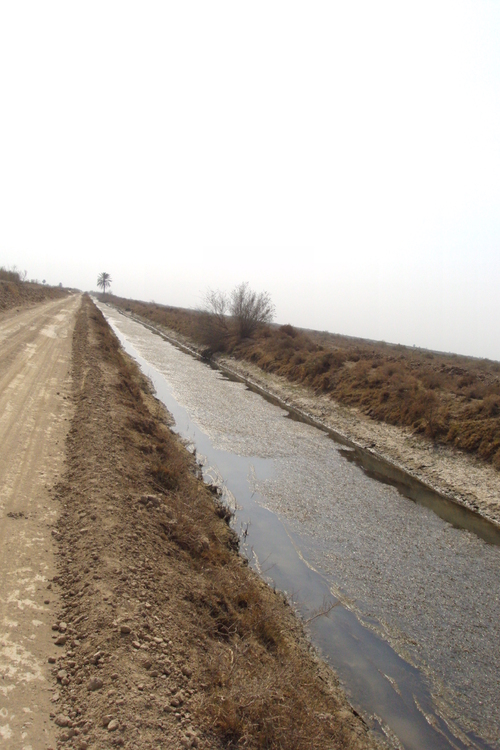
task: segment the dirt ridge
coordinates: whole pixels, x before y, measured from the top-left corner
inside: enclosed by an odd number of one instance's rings
[[[42,285],[31,282],[11,281],[0,279],[0,312],[37,304],[41,302],[53,299],[58,299],[68,295],[68,291],[64,288]]]

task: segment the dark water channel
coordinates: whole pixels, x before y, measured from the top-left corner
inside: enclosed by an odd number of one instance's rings
[[[329,613],[311,620],[308,626],[313,642],[338,675],[352,702],[375,732],[392,747],[410,750],[500,748],[500,616],[500,549],[495,531],[480,523],[473,534],[467,530],[470,519],[425,488],[394,473],[375,458],[333,440],[328,435],[177,348],[134,321],[105,306],[100,306],[129,354],[134,356],[175,419],[175,429],[196,452],[206,479],[222,487],[225,501],[235,510],[235,529],[240,533],[242,549],[252,565],[276,588],[286,593],[306,620],[335,603]]]

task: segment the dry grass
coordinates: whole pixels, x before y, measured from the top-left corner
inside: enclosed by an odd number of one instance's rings
[[[390,424],[409,427],[437,442],[448,444],[472,454],[500,469],[500,363],[365,340],[324,333],[296,329],[288,324],[261,329],[250,339],[224,341],[225,351],[240,359],[250,361],[267,371],[282,375],[290,381],[301,383],[342,403],[357,407],[370,417]],[[199,312],[112,297],[115,304],[156,324],[166,326],[202,344],[205,320]]]
[[[54,287],[26,281],[23,280],[24,274],[20,274],[16,269],[8,269],[2,266],[0,269],[0,311],[20,307],[45,301],[51,299],[56,299],[66,295],[67,291],[59,287]]]
[[[21,274],[15,269],[8,269],[2,265],[0,268],[0,280],[5,281],[17,283],[21,283]]]

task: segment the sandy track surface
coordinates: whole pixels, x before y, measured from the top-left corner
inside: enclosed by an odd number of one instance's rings
[[[65,439],[72,412],[69,397],[72,332],[81,297],[73,296],[16,312],[10,312],[0,316],[0,665],[0,746],[25,750],[48,747],[56,734],[48,719],[51,708],[49,686],[52,681],[47,657],[56,651],[51,638],[51,613],[56,603],[48,581],[55,571],[55,544],[50,531],[57,517],[59,503],[51,498],[51,490],[63,468]]]

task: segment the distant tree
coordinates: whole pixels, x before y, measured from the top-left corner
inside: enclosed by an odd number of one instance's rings
[[[229,336],[230,330],[227,316],[228,312],[228,299],[226,295],[219,290],[207,290],[204,299],[199,320],[199,331],[201,338],[208,348],[209,352],[219,351],[224,350],[226,342]]]
[[[236,323],[238,333],[240,338],[245,338],[249,337],[254,333],[256,329],[262,325],[271,323],[275,315],[275,307],[268,292],[257,293],[249,288],[248,282],[239,285],[231,292],[229,306],[230,313]]]
[[[97,285],[102,289],[105,297],[107,287],[108,289],[112,283],[112,279],[109,273],[103,272],[99,274],[97,281]]]
[[[222,350],[230,336],[235,334],[239,339],[251,337],[258,327],[272,322],[275,314],[275,308],[270,296],[266,291],[258,293],[252,290],[247,283],[241,283],[233,289],[229,295],[219,290],[208,290],[205,296],[200,321],[202,338],[212,351]]]

